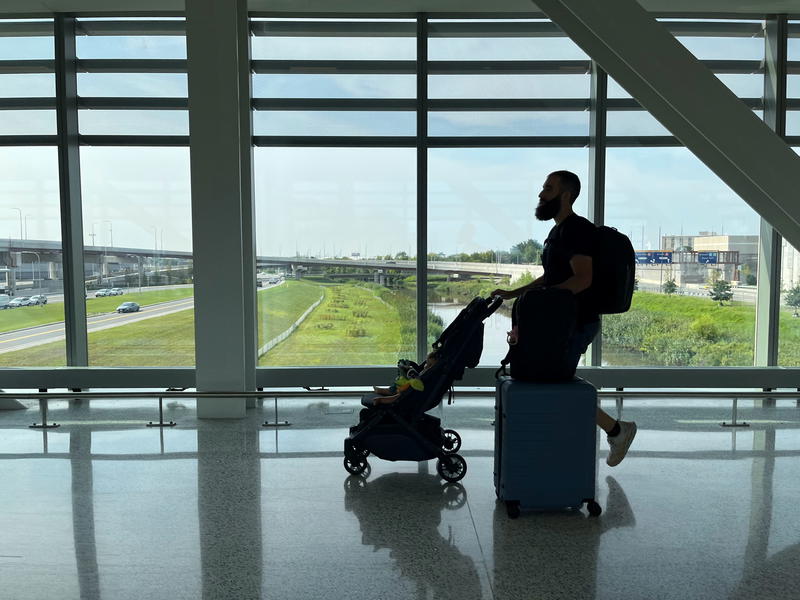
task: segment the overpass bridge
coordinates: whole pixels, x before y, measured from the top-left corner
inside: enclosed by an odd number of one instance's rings
[[[291,269],[293,273],[300,267],[306,268],[317,267],[343,267],[385,272],[389,270],[397,271],[416,272],[416,260],[345,259],[329,258],[257,256],[257,268],[274,267],[279,267]],[[510,277],[512,284],[528,271],[535,278],[543,273],[542,265],[493,263],[453,262],[447,261],[427,261],[428,273],[455,275],[492,275],[500,277],[506,276]]]
[[[4,272],[6,281],[0,281],[0,286],[15,290],[18,281],[29,281],[32,288],[47,288],[46,282],[56,282],[63,279],[61,242],[52,240],[12,239],[0,239],[0,273]],[[158,263],[167,259],[174,259],[179,265],[185,261],[185,266],[189,266],[193,256],[191,251],[110,246],[84,246],[84,259],[86,267],[87,280],[107,285],[121,277],[120,272],[145,274],[145,269],[154,274],[164,270],[164,265]],[[388,271],[416,272],[416,260],[394,260],[267,256],[256,256],[257,268],[279,267],[299,276],[306,269],[318,267],[336,267],[363,270],[374,275],[376,280],[386,275]],[[542,273],[541,265],[519,264],[428,261],[428,273],[464,276],[479,275],[487,276],[510,277],[512,284],[528,271],[536,278]]]

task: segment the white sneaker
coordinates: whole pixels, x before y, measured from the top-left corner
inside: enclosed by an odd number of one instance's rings
[[[624,459],[629,448],[637,432],[637,427],[635,422],[627,422],[619,421],[620,429],[620,433],[614,437],[608,436],[607,438],[610,448],[606,461],[608,466],[616,466]]]

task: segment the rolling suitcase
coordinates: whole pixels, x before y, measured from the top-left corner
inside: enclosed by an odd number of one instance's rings
[[[522,509],[547,510],[560,510],[566,508],[580,508],[585,502],[590,515],[597,516],[602,510],[594,498],[596,477],[596,418],[597,396],[595,387],[580,378],[560,383],[531,383],[514,380],[509,377],[499,377],[496,388],[495,421],[494,483],[498,498],[505,501],[509,517],[516,518]]]

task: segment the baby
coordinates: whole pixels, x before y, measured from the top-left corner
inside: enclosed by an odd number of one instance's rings
[[[436,364],[438,357],[438,351],[432,350],[427,356],[423,364],[423,368],[418,372],[412,368],[407,369],[406,374],[397,377],[396,384],[388,387],[373,386],[374,393],[378,395],[373,401],[374,405],[385,404],[390,404],[396,401],[402,392],[409,387],[413,387],[417,389],[410,380],[417,379],[424,373]]]

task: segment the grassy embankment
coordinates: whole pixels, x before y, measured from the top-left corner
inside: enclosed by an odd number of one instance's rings
[[[709,298],[688,297],[636,291],[631,310],[623,315],[608,315],[604,317],[604,348],[610,351],[642,352],[642,364],[668,366],[749,366],[753,365],[755,313],[755,305],[736,303],[720,306]],[[465,303],[475,296],[485,296],[496,287],[509,287],[486,280],[471,280],[463,282],[432,281],[429,292],[429,300],[436,301],[442,298],[455,299]],[[780,320],[779,345],[779,364],[786,366],[800,366],[800,318],[792,318],[792,310],[782,308]],[[508,301],[503,308],[510,307],[512,303]]]
[[[192,366],[194,362],[194,311],[188,309],[167,315],[95,332],[89,334],[89,348],[90,366]],[[284,330],[305,311],[307,307],[319,298],[320,288],[316,285],[290,281],[282,285],[258,292],[260,323],[273,323],[259,331],[259,336],[268,335],[275,329],[279,333]],[[63,341],[44,344],[17,351],[0,354],[0,366],[10,367],[51,366],[63,366],[65,362]],[[143,297],[140,303],[149,304],[191,295],[191,289],[178,289],[127,295],[109,298],[89,299],[87,303],[87,311],[100,312],[104,309],[113,310],[123,299],[140,302],[135,297]],[[26,307],[18,310],[38,311],[38,307]],[[106,309],[103,303],[107,303],[112,308]],[[90,309],[89,302],[97,302]]]
[[[295,333],[261,358],[260,366],[332,365],[348,365],[393,364],[401,357],[413,357],[415,353],[414,342],[414,332],[415,326],[413,296],[409,290],[394,291],[368,284],[325,285],[325,300],[299,327]]]
[[[636,292],[630,311],[624,314],[604,316],[604,343],[607,348],[642,352],[645,364],[668,366],[747,366],[753,364],[755,308],[752,304],[735,303],[730,305],[720,306],[709,299],[666,295],[646,292]],[[786,352],[800,337],[800,328],[781,320],[781,351]]]

